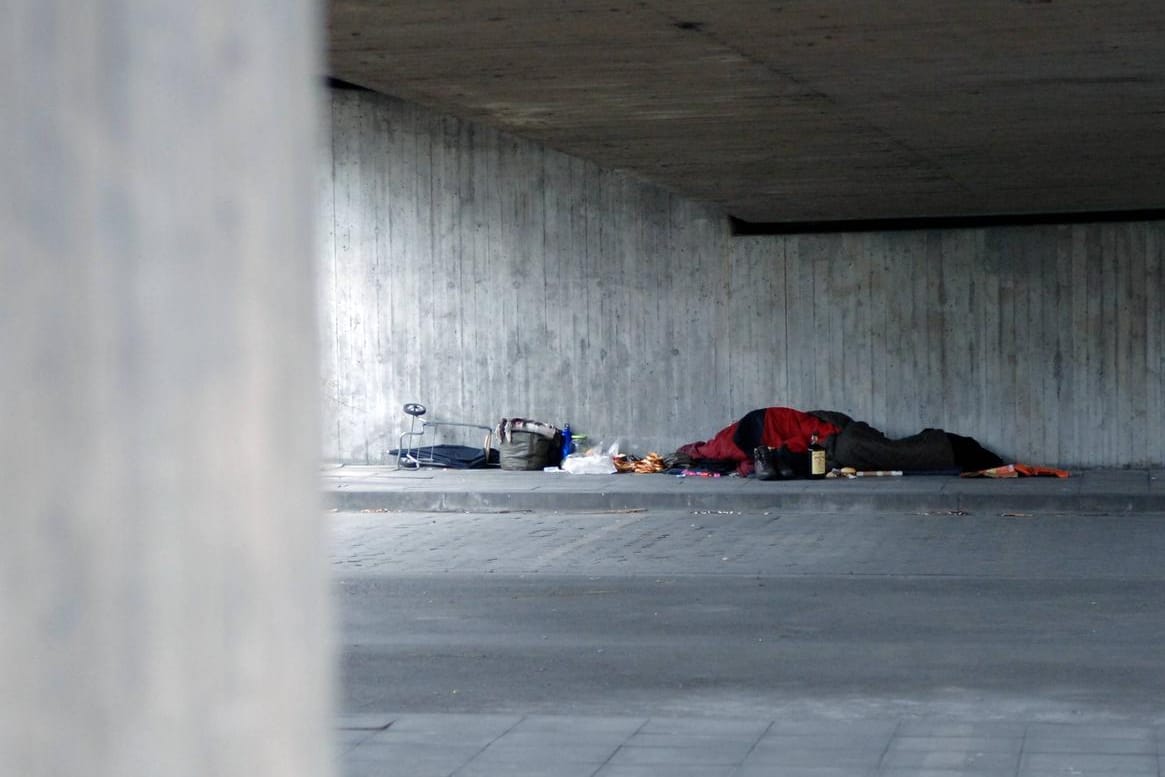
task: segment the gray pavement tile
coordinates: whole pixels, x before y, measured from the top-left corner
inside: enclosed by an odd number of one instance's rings
[[[750,743],[741,743],[710,741],[699,747],[681,746],[623,746],[612,756],[610,763],[617,764],[654,765],[663,764],[740,765],[753,747]]]
[[[1024,777],[1047,773],[1054,773],[1064,775],[1118,775],[1122,777],[1158,777],[1158,760],[1155,756],[1139,755],[1116,755],[1061,753],[1025,753],[1021,758],[1019,774]]]
[[[449,777],[467,762],[455,758],[434,756],[430,757],[361,759],[344,757],[341,773],[346,777]]]
[[[789,747],[781,744],[762,741],[748,754],[745,765],[762,764],[785,766],[806,766],[850,768],[873,768],[878,765],[882,756],[882,750],[802,749]]]
[[[1001,752],[969,751],[961,750],[899,751],[887,752],[881,763],[882,769],[891,768],[970,771],[990,775],[1013,773],[1019,765],[1019,752]]]
[[[491,763],[540,764],[549,768],[559,763],[567,763],[576,764],[585,763],[597,765],[607,762],[614,754],[618,748],[619,744],[569,744],[546,742],[519,743],[503,741],[498,741],[483,749],[472,759],[476,762]]]
[[[374,760],[398,762],[449,762],[456,766],[466,763],[482,752],[482,748],[472,745],[457,744],[457,739],[442,743],[398,743],[392,742],[362,743],[347,752],[344,757],[346,761],[370,761]]]
[[[573,716],[569,715],[531,715],[524,718],[513,728],[511,733],[544,732],[561,732],[580,736],[597,735],[613,735],[627,737],[642,729],[647,721],[647,718],[626,717]]]
[[[770,748],[783,748],[802,750],[842,750],[860,752],[884,752],[892,739],[889,735],[878,731],[871,733],[857,732],[850,734],[839,732],[824,734],[766,734],[758,743]]]
[[[651,765],[610,764],[602,767],[593,777],[735,777],[736,773],[735,767],[714,765],[689,765],[673,764]]]
[[[889,767],[881,769],[876,772],[876,777],[1013,777],[1015,771],[998,771],[967,769],[940,769],[901,767]]]
[[[1083,737],[1049,737],[1032,738],[1025,742],[1024,751],[1028,753],[1064,753],[1151,755],[1156,755],[1159,751],[1154,737],[1138,738],[1102,738],[1089,736]]]
[[[926,752],[1000,753],[1019,755],[1024,742],[1021,738],[1003,737],[912,737],[894,737],[889,746],[887,753]]]
[[[862,719],[844,720],[803,718],[794,720],[775,720],[766,734],[765,738],[780,736],[831,736],[841,740],[852,739],[860,737],[883,737],[887,740],[896,733],[899,724],[896,719]]]
[[[957,737],[1023,740],[1027,729],[1027,724],[1022,722],[973,721],[967,722],[927,719],[903,721],[897,729],[897,737]]]
[[[594,764],[586,763],[573,764],[561,762],[549,765],[542,763],[481,762],[475,760],[458,769],[450,777],[551,777],[593,777],[597,768]]]
[[[724,718],[687,718],[653,717],[647,721],[639,732],[641,734],[680,734],[714,736],[726,736],[756,739],[766,732],[772,724],[768,721]]]
[[[582,730],[578,732],[554,731],[545,732],[522,730],[514,730],[497,739],[492,743],[497,746],[521,746],[526,747],[541,745],[558,747],[573,746],[605,747],[614,748],[622,744],[627,740],[627,736],[619,732]]]
[[[581,727],[577,730],[549,730],[545,733],[535,729],[516,727],[505,734],[497,738],[497,742],[507,742],[515,744],[530,744],[536,742],[545,742],[551,744],[621,744],[627,741],[629,735],[625,732],[617,732],[617,730],[605,730]]]
[[[447,765],[441,764],[389,763],[369,761],[367,762],[345,762],[339,773],[342,777],[449,777],[453,772]]]
[[[732,777],[874,777],[877,773],[875,767],[862,767],[850,766],[846,767],[828,766],[792,766],[768,764],[746,764],[733,773]]]
[[[1032,723],[1027,728],[1026,739],[1030,742],[1037,742],[1043,739],[1066,739],[1083,738],[1106,739],[1131,739],[1153,741],[1157,735],[1153,726],[1112,724],[1084,724]]]
[[[758,738],[754,736],[735,734],[716,735],[677,733],[638,733],[629,738],[623,745],[627,747],[662,747],[685,748],[699,748],[717,745],[730,746],[742,748],[746,751],[756,744]]]

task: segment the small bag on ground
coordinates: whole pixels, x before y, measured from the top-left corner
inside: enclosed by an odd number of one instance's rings
[[[558,434],[551,438],[536,433],[521,431],[511,431],[507,440],[498,443],[499,459],[500,468],[504,470],[541,470],[548,466],[557,465],[561,450],[561,438]]]

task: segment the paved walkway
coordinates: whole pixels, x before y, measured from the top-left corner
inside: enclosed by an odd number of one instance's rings
[[[648,575],[683,569],[685,574],[755,574],[758,568],[783,575],[901,574],[981,575],[991,580],[1050,577],[1105,581],[1110,586],[1158,584],[1159,518],[1165,517],[1165,479],[1161,470],[1085,471],[1065,480],[1045,478],[998,481],[929,476],[833,481],[759,482],[751,479],[445,470],[397,471],[390,467],[344,466],[322,471],[326,503],[336,511],[334,572],[349,581],[379,575],[460,574],[465,581],[482,574]],[[341,715],[337,727],[343,777],[754,777],[1050,777],[1054,775],[1159,776],[1165,773],[1165,714],[1129,715],[1087,714],[1026,715],[1021,708],[978,703],[959,714],[912,713],[906,697],[893,702],[820,705],[799,711],[766,710],[755,717],[640,715],[626,708],[621,714],[423,713],[413,710]],[[1120,534],[1106,533],[1106,552],[1094,554],[1077,517],[1084,513],[1113,515]],[[779,557],[757,540],[779,516],[782,542],[795,550]],[[857,513],[881,513],[876,521],[857,520]],[[380,512],[399,513],[387,529]],[[1098,532],[1107,518],[1087,523]],[[934,518],[953,530],[939,533]]]
[[[928,719],[815,719],[779,720],[551,716],[386,714],[343,717],[340,735],[345,777],[848,777],[1051,777],[1055,775],[1104,775],[1108,777],[1159,777],[1165,764],[1165,727],[1119,724],[1028,723],[1000,720],[951,722]]]
[[[324,469],[322,476],[327,506],[343,510],[377,510],[471,511],[488,510],[605,510],[642,507],[825,512],[934,512],[938,511],[1061,512],[1165,512],[1165,470],[1092,470],[1074,473],[1070,478],[969,479],[952,476],[917,476],[826,480],[763,481],[736,477],[706,478],[662,475],[574,475],[561,472],[423,469],[418,471],[395,470],[392,466],[339,466]]]

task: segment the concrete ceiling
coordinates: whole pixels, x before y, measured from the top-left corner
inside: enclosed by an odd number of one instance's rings
[[[793,222],[1094,212],[1165,208],[1165,4],[1159,0],[665,0],[330,0],[328,12],[329,71],[333,77],[505,130],[613,169],[622,170],[751,222]]]

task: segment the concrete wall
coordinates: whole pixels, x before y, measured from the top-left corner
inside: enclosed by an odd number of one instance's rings
[[[843,410],[898,436],[932,425],[975,436],[1009,458],[1069,466],[1159,465],[1165,461],[1163,367],[1165,222],[734,238],[716,211],[552,150],[375,94],[337,90],[332,96],[332,138],[322,155],[321,265],[324,341],[325,457],[351,462],[382,462],[403,427],[402,402],[423,401],[434,416],[488,423],[513,414],[571,426],[599,441],[623,440],[631,449],[664,451],[710,435],[748,410],[771,404]]]
[[[331,773],[332,671],[322,519],[318,501],[318,437],[311,200],[318,20],[313,2],[123,0],[97,4],[55,0],[18,0],[0,9],[0,334],[0,774],[24,777],[325,777]]]

